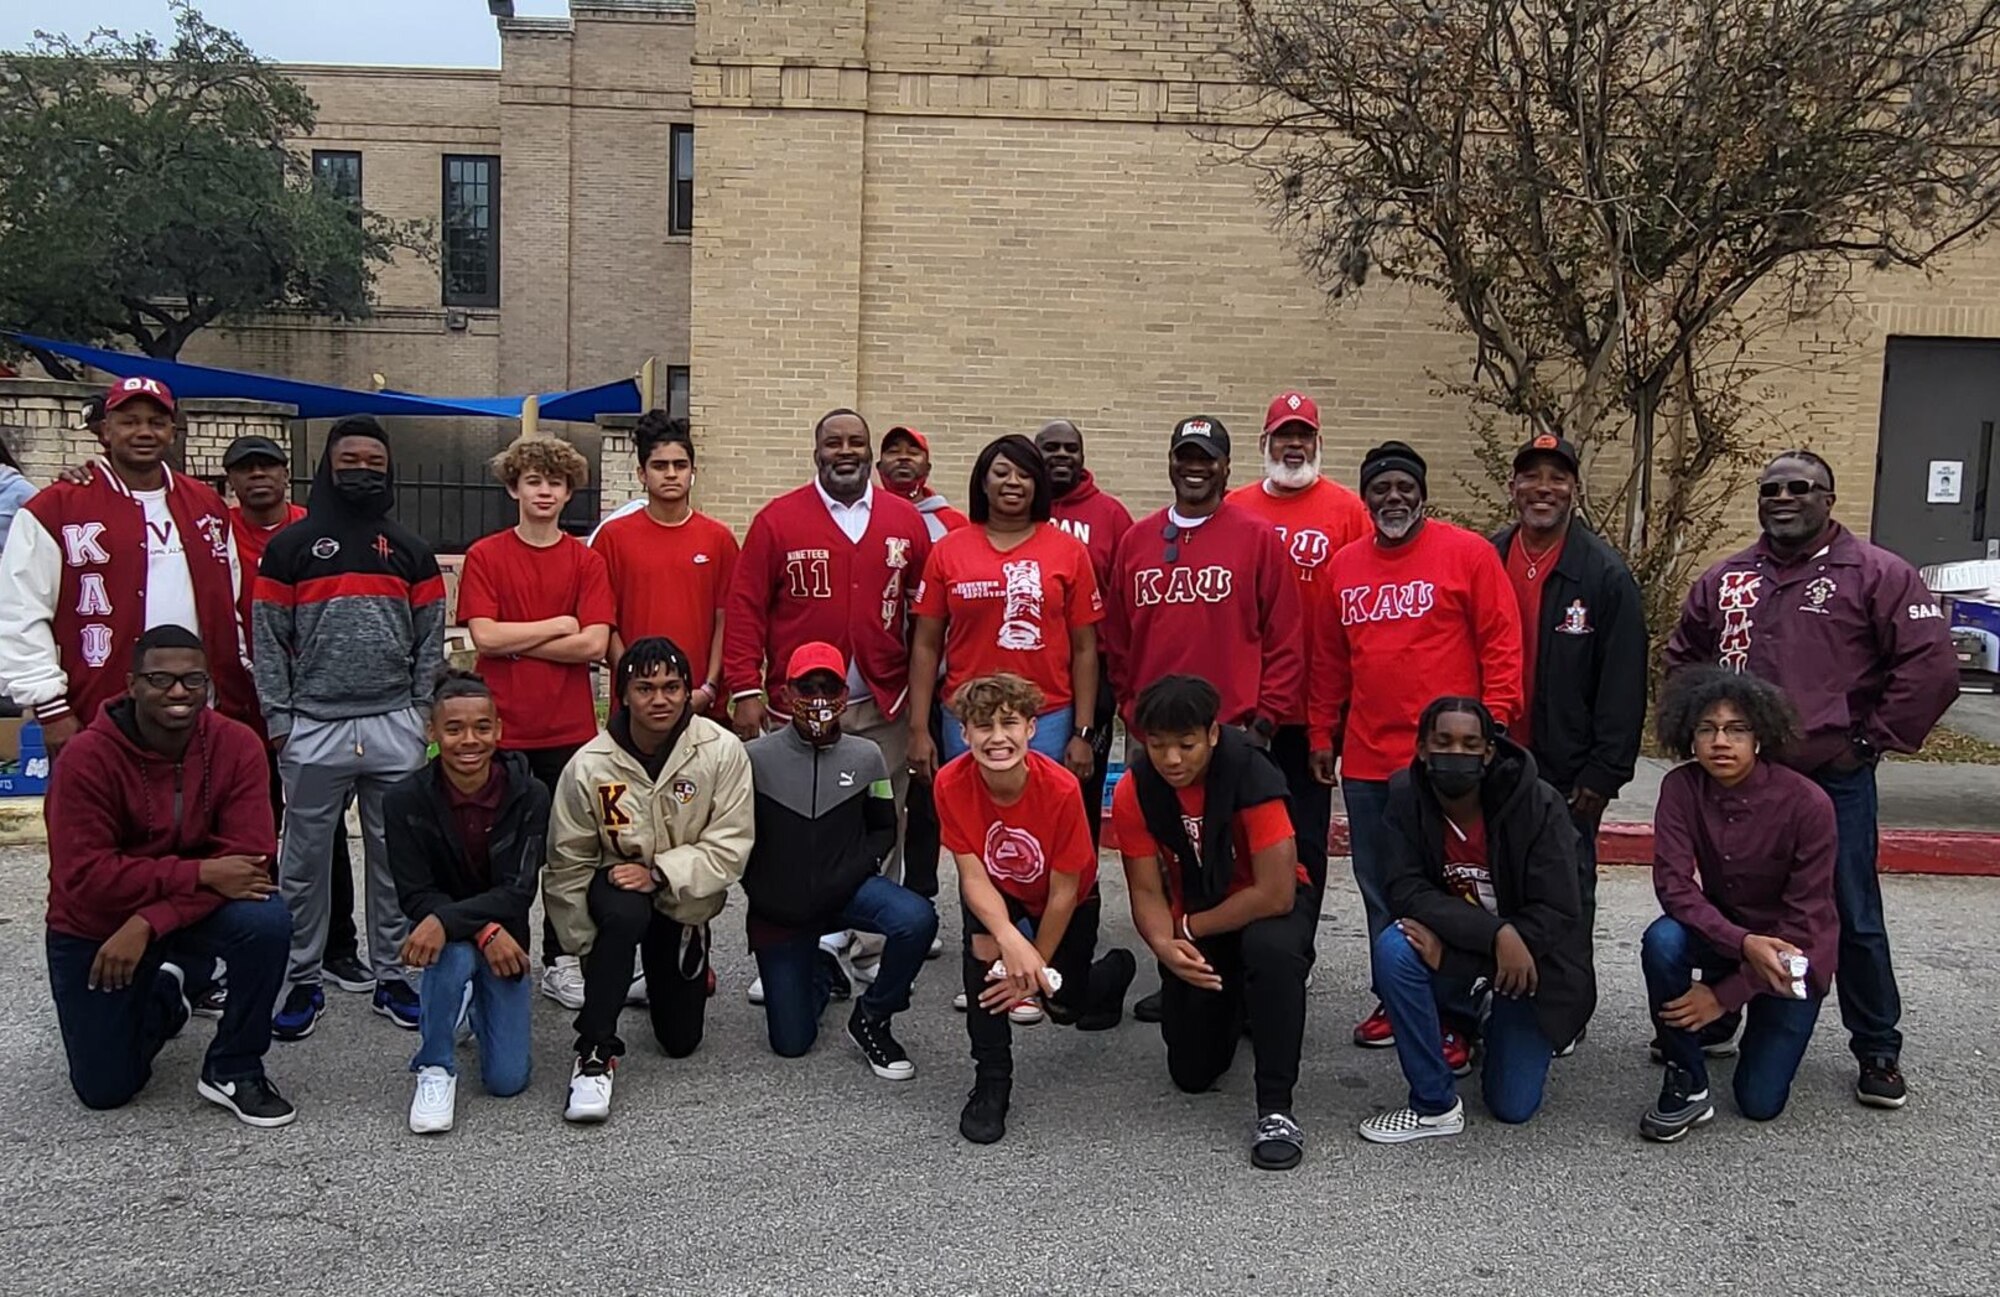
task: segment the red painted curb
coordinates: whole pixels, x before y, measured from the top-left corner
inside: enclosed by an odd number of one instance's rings
[[[1881,873],[2000,878],[2000,833],[1917,829],[1887,829],[1879,834],[1878,868]],[[1627,823],[1602,825],[1598,841],[1598,858],[1601,865],[1650,866],[1653,858],[1653,830],[1647,823]],[[1349,850],[1348,824],[1343,816],[1333,818],[1329,838],[1329,854],[1346,855]],[[1116,847],[1107,816],[1105,846]]]

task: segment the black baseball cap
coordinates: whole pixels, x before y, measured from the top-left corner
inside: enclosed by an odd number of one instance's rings
[[[244,435],[233,440],[224,452],[222,463],[224,469],[234,468],[247,459],[258,458],[268,458],[280,464],[289,464],[289,455],[274,439],[259,435]]]
[[[1182,420],[1175,426],[1170,443],[1170,453],[1185,445],[1195,446],[1213,459],[1228,458],[1230,454],[1230,439],[1227,429],[1219,419],[1205,415],[1197,415]]]
[[[1580,456],[1571,442],[1555,434],[1543,433],[1536,436],[1522,446],[1513,459],[1512,468],[1515,473],[1521,472],[1526,464],[1535,457],[1545,455],[1552,456],[1564,463],[1572,475],[1578,475],[1580,468]]]

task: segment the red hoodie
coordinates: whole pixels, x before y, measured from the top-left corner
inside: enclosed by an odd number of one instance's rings
[[[1088,550],[1100,590],[1109,590],[1116,545],[1133,523],[1130,513],[1117,498],[1100,490],[1089,470],[1085,470],[1070,492],[1052,503],[1052,519],[1060,528],[1083,543]]]
[[[878,487],[873,490],[867,528],[859,544],[850,541],[833,519],[815,483],[809,483],[766,504],[752,522],[735,567],[725,611],[723,673],[732,698],[763,688],[781,715],[784,707],[781,687],[787,661],[797,646],[817,640],[832,644],[855,666],[878,707],[890,718],[899,714],[907,701],[909,656],[906,628],[908,599],[920,580],[931,547],[924,519],[908,501]]]
[[[135,913],[145,918],[157,938],[204,919],[225,902],[223,896],[198,886],[200,862],[232,853],[275,859],[277,849],[263,743],[252,729],[207,709],[199,714],[189,746],[178,763],[138,745],[128,700],[105,707],[67,746],[53,767],[44,807],[50,850],[48,928],[86,941],[108,939]]]
[[[1343,777],[1383,781],[1410,764],[1415,754],[1416,724],[1424,708],[1437,696],[1456,695],[1480,698],[1503,726],[1518,718],[1522,708],[1521,636],[1518,603],[1494,546],[1484,538],[1434,518],[1425,520],[1416,539],[1388,549],[1371,539],[1354,542],[1339,552],[1326,569],[1332,596],[1316,606],[1315,665],[1309,703],[1309,745],[1316,751],[1339,747]]]
[[[1260,717],[1275,723],[1298,710],[1305,683],[1304,633],[1298,587],[1286,549],[1274,530],[1254,514],[1225,502],[1203,525],[1178,532],[1174,562],[1165,561],[1167,509],[1148,516],[1127,529],[1116,550],[1113,579],[1105,586],[1107,612],[1101,635],[1116,695],[1129,728],[1139,691],[1170,673],[1207,678],[1221,693],[1223,722],[1236,724]]]

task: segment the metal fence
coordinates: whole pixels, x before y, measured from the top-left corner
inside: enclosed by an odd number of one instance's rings
[[[470,482],[449,476],[449,471],[417,466],[413,472],[397,471],[395,518],[428,541],[438,554],[462,554],[478,539],[516,523],[518,508],[504,486],[492,480]],[[564,531],[586,537],[599,521],[599,490],[594,486],[575,492],[559,521]],[[311,477],[295,477],[292,482],[293,499],[304,505],[310,492]]]

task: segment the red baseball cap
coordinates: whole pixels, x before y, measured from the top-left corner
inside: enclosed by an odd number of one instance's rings
[[[931,447],[926,436],[914,427],[899,425],[891,428],[883,435],[881,446],[885,450],[890,441],[899,436],[906,436],[928,455]]]
[[[157,379],[149,377],[133,376],[122,379],[111,386],[103,399],[103,409],[108,412],[134,399],[149,399],[160,405],[170,414],[176,412],[175,400],[169,388]]]
[[[1309,397],[1295,390],[1289,390],[1274,398],[1267,409],[1263,432],[1268,435],[1287,423],[1303,423],[1316,434],[1320,431],[1320,420],[1316,403]]]
[[[797,648],[789,659],[786,672],[786,682],[796,681],[816,671],[825,670],[833,673],[844,681],[847,674],[846,664],[839,650],[829,643],[816,641],[804,644]]]

